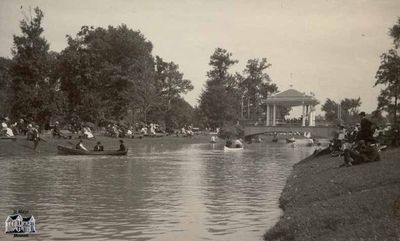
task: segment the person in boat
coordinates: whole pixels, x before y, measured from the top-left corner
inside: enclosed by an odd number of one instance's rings
[[[57,137],[59,138],[63,137],[63,136],[60,130],[59,123],[60,122],[56,121],[54,126],[53,129],[53,137]]]
[[[125,148],[124,141],[122,140],[120,140],[120,146],[119,151],[126,151],[126,146]]]
[[[217,137],[213,136],[212,135],[210,143],[211,142],[212,143],[216,143],[216,138]]]
[[[226,145],[224,146],[228,147],[232,147],[233,143],[231,139],[230,138],[226,141]]]
[[[236,148],[242,148],[243,146],[243,144],[240,139],[236,139],[233,143],[233,146]]]
[[[274,132],[274,133],[273,137],[272,142],[278,142],[278,137],[277,132]]]
[[[98,141],[94,148],[94,151],[104,151],[104,146],[102,145],[100,141]]]
[[[81,138],[79,142],[76,146],[76,149],[81,150],[88,151],[88,150],[83,144],[83,142]]]

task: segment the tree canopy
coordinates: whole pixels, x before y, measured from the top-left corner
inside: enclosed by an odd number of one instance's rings
[[[325,120],[333,122],[337,121],[347,123],[354,123],[358,121],[359,119],[358,115],[359,113],[359,108],[361,105],[361,99],[360,97],[358,98],[346,98],[338,103],[333,100],[329,98],[328,98],[322,106],[321,110],[325,112]],[[339,114],[338,112],[340,109],[341,119],[342,120],[338,120]]]
[[[75,36],[67,36],[67,47],[59,53],[49,51],[49,44],[43,36],[44,30],[42,26],[44,15],[40,8],[35,8],[33,16],[29,18],[25,17],[20,23],[21,35],[14,36],[13,59],[8,62],[1,58],[0,67],[7,69],[7,74],[0,75],[0,85],[5,87],[9,85],[12,90],[12,96],[7,97],[12,105],[11,116],[18,118],[25,118],[40,124],[48,124],[52,118],[76,119],[89,122],[100,123],[111,121],[146,122],[151,121],[156,122],[171,123],[171,108],[176,105],[185,106],[178,111],[192,113],[192,108],[181,96],[194,89],[191,83],[180,71],[178,65],[173,62],[166,62],[161,57],[152,55],[153,44],[139,31],[132,30],[124,24],[115,27],[110,25],[106,28],[89,26],[82,26]],[[172,125],[183,125],[182,120],[189,121],[188,118],[178,118]],[[1,92],[0,98],[4,98],[5,93]],[[183,116],[188,113],[178,113]]]
[[[400,44],[400,17],[396,24],[390,29],[389,34],[393,39],[394,47],[387,52],[381,55],[381,63],[376,74],[376,79],[375,86],[383,86],[378,97],[378,105],[377,110],[382,111],[389,113],[392,117],[393,123],[397,123],[397,114],[399,110],[398,102],[400,97],[400,57],[398,51]]]

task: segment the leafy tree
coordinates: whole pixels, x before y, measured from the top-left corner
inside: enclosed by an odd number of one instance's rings
[[[400,96],[400,57],[398,53],[397,49],[391,49],[386,53],[382,54],[381,59],[381,64],[377,72],[375,86],[379,85],[383,85],[385,87],[381,91],[378,97],[378,110],[385,111],[392,114],[393,118],[393,123],[397,123],[397,113],[399,110],[399,106],[398,104]]]
[[[357,121],[358,121],[358,116],[359,108],[361,105],[361,99],[359,98],[354,99],[346,98],[340,102],[341,115],[342,119],[345,123],[353,123]],[[339,104],[334,101],[328,98],[324,104],[323,104],[321,109],[325,112],[325,119],[328,121],[338,121],[338,112]]]
[[[9,74],[10,67],[12,63],[11,59],[0,57],[0,116],[3,115],[9,115],[10,110],[11,96],[12,98],[11,92],[12,94],[11,83],[11,78]]]
[[[361,99],[360,97],[355,99],[345,98],[345,99],[341,101],[341,105],[342,119],[345,123],[354,123],[358,121],[359,119],[359,115],[358,117],[359,112],[359,108],[361,105]]]
[[[193,108],[187,103],[181,98],[181,94],[185,94],[192,90],[193,90],[193,86],[189,80],[183,78],[184,74],[179,71],[179,66],[173,62],[165,62],[160,56],[156,56],[155,70],[156,74],[156,79],[158,83],[159,89],[159,94],[162,98],[159,104],[158,112],[162,112],[164,120],[168,129],[172,129],[177,128],[177,124],[181,125],[183,121],[170,121],[174,119],[180,119],[177,117],[172,116],[177,113],[171,110],[176,107],[177,104],[184,108],[190,109],[189,113],[193,114]],[[188,104],[190,108],[187,106]]]
[[[181,97],[177,97],[172,99],[171,99],[170,103],[171,107],[168,111],[165,121],[166,121],[166,128],[171,131],[193,123],[193,117],[194,111],[193,107],[182,98]]]
[[[152,44],[139,32],[128,29],[126,25],[122,25],[117,27],[110,26],[106,29],[83,26],[74,39],[68,35],[68,47],[61,54],[62,83],[61,87],[68,97],[69,113],[78,113],[79,116],[87,121],[94,121],[100,119],[106,119],[121,120],[126,114],[129,109],[139,109],[146,113],[148,106],[148,85],[153,88],[154,64],[153,57],[151,56]]]
[[[261,100],[266,98],[277,91],[277,86],[271,82],[269,75],[264,71],[272,65],[267,62],[266,58],[260,59],[252,59],[248,60],[245,70],[243,72],[245,76],[240,78],[241,80],[239,85],[244,97],[248,107],[247,109],[248,111],[247,115],[252,119],[257,119],[260,115],[263,109],[262,107]]]
[[[42,11],[37,7],[34,10],[34,17],[30,12],[30,18],[26,17],[20,22],[20,27],[23,35],[18,36],[14,35],[14,45],[12,49],[13,59],[10,71],[10,76],[12,80],[11,84],[13,91],[12,109],[11,112],[14,117],[24,117],[32,120],[40,124],[44,124],[48,122],[55,111],[56,113],[56,105],[53,99],[55,95],[57,83],[52,72],[52,60],[54,56],[49,54],[49,44],[43,36],[42,20],[44,16]]]
[[[325,112],[325,119],[328,121],[332,121],[337,120],[338,115],[337,111],[338,109],[338,105],[335,101],[328,98],[324,104],[322,106],[321,110]]]
[[[232,59],[232,54],[225,49],[217,48],[213,54],[211,55],[209,64],[212,68],[207,73],[208,80],[207,80],[205,88],[200,97],[199,109],[200,109],[205,118],[207,125],[213,128],[220,127],[226,122],[232,122],[238,119],[238,115],[240,110],[240,94],[239,94],[237,81],[233,75],[229,73],[229,69],[239,61]]]

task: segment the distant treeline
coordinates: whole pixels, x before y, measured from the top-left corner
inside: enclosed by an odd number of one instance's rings
[[[83,26],[75,36],[67,36],[67,47],[59,53],[49,51],[49,44],[42,34],[44,30],[42,26],[43,13],[39,8],[35,8],[33,14],[26,14],[20,23],[21,34],[14,36],[14,45],[12,49],[13,59],[0,58],[0,98],[1,104],[0,115],[7,115],[13,118],[23,118],[41,125],[45,125],[56,120],[68,122],[72,121],[92,122],[100,125],[111,121],[140,122],[163,122],[171,128],[191,124],[193,115],[193,108],[180,96],[193,89],[191,82],[184,77],[176,63],[164,61],[161,57],[152,55],[153,44],[138,31],[131,30],[125,25],[106,28]]]

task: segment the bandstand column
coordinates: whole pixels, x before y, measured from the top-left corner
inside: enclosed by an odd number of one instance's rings
[[[306,119],[305,112],[305,107],[303,103],[302,108],[302,126],[305,126],[305,117]]]
[[[276,104],[274,104],[273,107],[273,116],[272,125],[275,126],[276,126]]]
[[[310,126],[315,126],[315,111],[313,108],[310,114]]]
[[[271,105],[267,104],[266,117],[266,126],[269,126],[270,124],[270,106]]]

